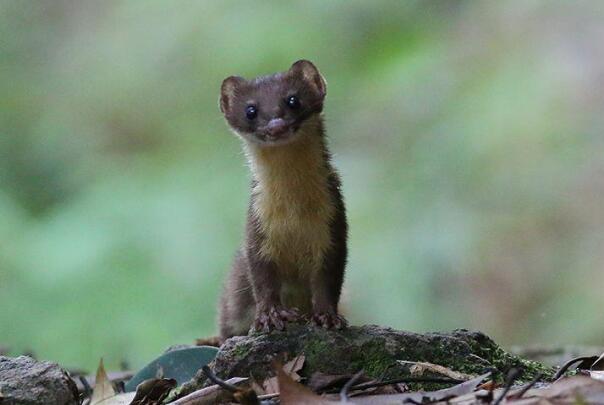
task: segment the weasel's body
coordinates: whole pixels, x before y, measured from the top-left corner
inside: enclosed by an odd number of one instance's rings
[[[347,252],[346,244],[347,230],[345,213],[338,176],[331,164],[326,143],[321,113],[325,94],[325,82],[313,64],[307,61],[298,61],[288,71],[248,81],[237,77],[229,77],[222,85],[221,108],[234,131],[244,139],[246,152],[252,172],[252,189],[244,244],[238,252],[221,300],[220,323],[220,339],[246,334],[252,325],[257,330],[282,329],[287,322],[308,316],[317,324],[326,327],[343,327],[346,321],[336,313],[343,279]]]

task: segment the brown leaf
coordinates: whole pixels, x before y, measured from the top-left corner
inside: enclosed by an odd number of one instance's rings
[[[232,398],[232,394],[217,385],[212,385],[198,390],[170,403],[172,405],[211,405],[223,402],[229,398]],[[236,385],[249,379],[246,378],[234,377],[225,381],[228,384]]]
[[[266,392],[262,386],[256,382],[255,381],[252,381],[251,385],[250,383],[251,388],[259,395],[263,395],[267,393]]]
[[[104,368],[103,359],[101,359],[97,370],[95,381],[95,385],[88,405],[129,405],[135,396],[135,393],[130,393],[116,394],[115,390]]]
[[[136,393],[131,405],[154,405],[161,404],[162,402],[168,395],[171,390],[176,387],[177,383],[175,379],[157,378],[152,378],[144,381],[139,384],[136,389]]]
[[[281,367],[276,367],[277,377],[280,395],[280,403],[283,405],[320,405],[339,404],[340,402],[329,401],[321,397],[314,393],[308,388],[294,381]]]
[[[604,404],[604,382],[583,376],[573,376],[575,377],[564,378],[558,381],[547,388],[541,389],[531,389],[525,394],[524,398],[510,403],[527,405],[540,404],[546,399],[549,403],[562,404],[589,403],[587,404]]]
[[[282,371],[286,373],[291,379],[297,382],[300,381],[301,377],[297,372],[297,371],[301,370],[305,362],[305,358],[304,354],[300,354],[291,360],[281,367]],[[279,387],[278,382],[276,377],[270,377],[265,380],[262,385],[262,390],[266,394],[271,394],[279,392]]]
[[[296,373],[303,368],[305,360],[305,354],[300,354],[290,361],[286,363],[283,367],[283,371],[295,381],[299,381],[301,377]]]
[[[474,391],[482,381],[491,374],[487,373],[480,376],[450,388],[440,390],[431,392],[414,392],[386,395],[376,395],[361,397],[356,397],[353,404],[374,404],[378,405],[395,404],[399,404],[407,402],[424,403],[431,403],[440,401],[444,401],[449,399],[468,394]]]
[[[314,372],[311,376],[308,382],[307,386],[315,392],[322,391],[332,388],[342,387],[353,375],[333,375],[327,374],[320,372]]]
[[[278,393],[279,391],[279,386],[277,377],[270,377],[265,380],[262,385],[262,391],[266,394],[271,394]]]
[[[107,376],[104,366],[103,359],[101,358],[97,370],[95,382],[95,386],[92,393],[90,401],[90,405],[95,405],[99,404],[108,399],[116,396],[115,390],[112,384],[109,380]]]

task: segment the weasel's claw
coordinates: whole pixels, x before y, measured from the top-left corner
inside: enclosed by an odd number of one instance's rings
[[[287,323],[290,322],[295,322],[301,319],[299,312],[296,308],[286,308],[270,307],[268,310],[260,312],[256,317],[253,329],[257,332],[269,332],[272,330],[284,330]]]
[[[319,313],[314,313],[311,320],[314,325],[328,329],[342,329],[347,326],[347,322],[345,318],[341,316],[334,312],[317,312]]]

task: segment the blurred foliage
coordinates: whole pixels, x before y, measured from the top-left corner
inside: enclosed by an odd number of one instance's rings
[[[0,2],[0,309],[0,344],[10,346],[13,354],[28,350],[66,365],[93,367],[102,355],[114,367],[124,358],[139,367],[168,345],[214,334],[215,305],[222,281],[243,232],[249,178],[238,140],[228,131],[216,104],[221,80],[232,73],[250,77],[287,69],[293,61],[305,57],[317,63],[328,81],[326,119],[349,210],[351,252],[343,307],[352,323],[374,323],[412,330],[480,328],[505,344],[602,343],[604,240],[604,91],[603,9],[600,2],[524,1],[493,2],[451,1],[308,1],[290,2],[178,1],[71,1],[29,2],[6,0]]]

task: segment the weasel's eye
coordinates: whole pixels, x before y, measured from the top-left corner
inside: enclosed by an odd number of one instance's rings
[[[297,96],[289,96],[286,100],[286,102],[289,108],[294,109],[298,109],[300,106],[300,102]]]
[[[245,111],[247,119],[250,120],[252,120],[256,118],[257,116],[257,110],[255,106],[253,106],[249,105],[251,106],[247,106]]]

